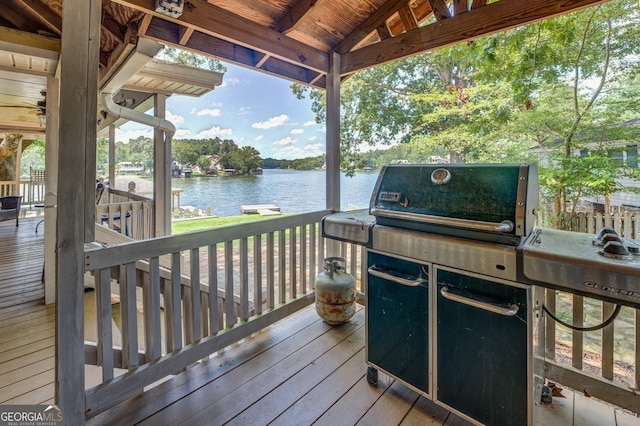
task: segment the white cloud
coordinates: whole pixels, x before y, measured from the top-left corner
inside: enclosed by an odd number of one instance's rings
[[[304,132],[304,130],[302,129],[292,129],[291,132],[291,134],[296,135],[303,134]]]
[[[209,115],[213,117],[217,117],[221,115],[221,110],[219,109],[205,109],[198,111],[197,115],[200,116]]]
[[[322,126],[324,127],[318,129],[318,132],[326,133],[326,126]]]
[[[312,136],[307,139],[310,141],[314,141],[318,139],[317,136]]]
[[[173,114],[169,111],[167,111],[166,114],[166,119],[175,125],[178,124],[183,124],[184,122],[184,117],[180,115],[177,115]]]
[[[257,142],[265,138],[264,137],[263,135],[259,135],[253,140]]]
[[[153,129],[149,128],[138,129],[132,130],[123,130],[116,127],[116,141],[120,141],[128,144],[130,140],[135,139],[141,136],[149,138],[153,138]]]
[[[191,135],[191,131],[190,129],[182,128],[178,128],[174,136],[174,139],[183,139],[188,137]]]
[[[252,126],[253,128],[264,129],[269,129],[281,126],[290,118],[287,115],[284,114],[270,118],[266,121],[253,123]]]
[[[311,126],[317,124],[315,121],[311,120],[304,122],[304,126]]]
[[[252,110],[250,106],[245,106],[247,107],[240,107],[238,111],[238,115],[245,115],[250,114]]]
[[[289,136],[286,137],[281,139],[277,141],[273,142],[273,145],[278,146],[285,146],[294,144],[298,141],[297,140],[292,138]]]
[[[229,128],[227,129],[223,129],[217,126],[215,126],[207,130],[202,131],[195,135],[194,139],[202,139],[220,137],[225,137],[233,135],[233,130]]]
[[[324,152],[323,147],[324,149],[324,144],[320,143],[315,143],[317,144],[307,144],[304,148],[305,151],[311,151],[323,153]]]
[[[301,158],[308,154],[298,147],[292,146],[287,146],[282,148],[274,150],[273,153],[273,158],[284,159],[292,159]]]

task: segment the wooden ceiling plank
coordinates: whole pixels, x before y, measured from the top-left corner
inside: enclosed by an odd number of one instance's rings
[[[317,0],[298,0],[286,14],[281,19],[275,26],[274,29],[279,32],[285,34],[295,30],[300,21],[311,11],[317,2]]]
[[[179,33],[179,39],[178,43],[183,46],[187,44],[188,41],[192,35],[194,31],[194,29],[189,27],[180,26],[178,29]]]
[[[236,15],[224,9],[208,3],[204,0],[190,0],[179,18],[174,18],[155,12],[154,0],[113,0],[113,2],[150,14],[158,18],[190,27],[199,32],[205,33],[221,39],[272,55],[286,61],[317,71],[325,71],[328,66],[328,55],[324,52],[310,47],[293,39],[285,37],[280,33],[272,29],[260,26],[247,19]]]
[[[6,27],[12,26],[10,27],[18,28],[22,31],[30,33],[35,33],[36,29],[28,22],[23,14],[21,14],[9,7],[7,7],[2,10],[2,19],[11,25],[2,25]]]
[[[54,33],[60,37],[62,33],[62,18],[51,10],[51,9],[39,0],[18,0],[19,3],[26,9],[33,14],[38,17],[38,19]]]
[[[407,4],[408,0],[389,0],[354,30],[332,49],[332,52],[336,52],[342,54],[349,52],[354,47],[359,44],[361,40],[367,37],[371,32],[376,30],[381,25],[401,7]]]
[[[471,11],[397,36],[343,55],[341,59],[341,74],[348,74],[377,65],[442,47],[477,38],[508,29],[546,19],[553,16],[562,15],[572,11],[604,3],[609,0],[565,0],[561,2],[554,0],[512,0],[506,1],[502,0]]]
[[[444,0],[426,0],[430,5],[435,17],[437,21],[440,21],[451,17],[451,14]]]
[[[410,31],[418,28],[418,23],[411,9],[408,4],[407,4],[399,8],[398,12],[401,20],[406,31]]]

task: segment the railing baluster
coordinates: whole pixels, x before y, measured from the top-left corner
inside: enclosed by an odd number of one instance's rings
[[[269,232],[267,235],[266,261],[267,275],[267,309],[273,309],[275,305],[275,271],[274,267],[275,249],[274,232]]]
[[[636,329],[636,343],[635,345],[636,353],[634,358],[635,362],[634,364],[635,368],[635,389],[640,389],[640,309],[634,309],[634,313]]]
[[[307,266],[308,262],[307,245],[308,244],[307,237],[307,225],[301,225],[300,228],[300,264],[301,286],[301,294],[307,294],[307,277],[308,271]]]
[[[316,223],[310,225],[310,232],[309,245],[311,253],[310,254],[309,265],[311,285],[311,289],[315,289],[315,278],[318,274],[317,269],[317,259],[320,259],[319,255],[319,251],[317,245],[317,240]]]
[[[149,262],[149,275],[148,285],[143,294],[144,313],[145,325],[145,336],[146,346],[145,359],[147,362],[161,358],[161,339],[160,316],[160,304],[159,261],[159,257],[152,257]]]
[[[166,353],[170,353],[175,350],[174,345],[175,335],[174,337],[173,321],[175,317],[173,310],[173,306],[172,302],[173,298],[172,293],[172,283],[171,279],[161,277],[161,290],[164,303],[164,336]]]
[[[183,319],[184,323],[184,340],[186,345],[193,343],[194,340],[193,335],[193,328],[192,324],[194,313],[192,303],[192,299],[191,294],[193,289],[189,286],[183,285],[185,286],[181,286],[181,296],[183,305],[184,313]]]
[[[165,306],[167,303],[171,304],[172,319],[171,324],[173,339],[172,346],[172,350],[176,350],[182,348],[183,344],[182,327],[182,315],[181,272],[181,252],[174,252],[171,256],[171,301],[165,301]]]
[[[613,374],[614,366],[614,324],[612,323],[602,329],[602,377],[609,380],[613,380],[614,372]],[[602,319],[605,320],[610,317],[614,310],[614,303],[602,302]],[[638,368],[637,364],[635,368]]]
[[[316,275],[320,273],[318,272],[323,270],[323,263],[325,256],[325,238],[324,238],[320,236],[322,234],[319,234],[317,240],[318,254],[318,258],[320,262],[317,269]]]
[[[278,263],[279,267],[278,274],[279,279],[278,296],[278,302],[282,304],[286,303],[286,253],[285,248],[286,244],[285,235],[285,230],[280,230],[278,233]]]
[[[357,246],[354,244],[350,244],[349,247],[350,252],[349,273],[355,278],[357,275]]]
[[[200,321],[202,328],[202,336],[204,337],[209,335],[209,314],[208,293],[200,292],[200,307],[201,305],[200,314]]]
[[[236,322],[236,318],[234,298],[233,260],[233,241],[228,241],[224,243],[225,247],[225,300],[226,328],[232,327]]]
[[[200,270],[199,249],[194,247],[191,251],[190,275],[191,281],[191,286],[192,318],[191,325],[193,328],[193,340],[196,341],[202,339],[202,331],[200,323],[201,308],[200,299]]]
[[[556,322],[550,317],[546,315],[545,322],[545,355],[549,360],[555,360],[556,348]],[[556,306],[557,294],[556,290],[550,289],[546,289],[546,300],[545,305],[548,311],[555,315],[556,311]]]
[[[217,244],[208,245],[209,276],[209,311],[210,333],[212,335],[216,333],[220,330],[221,322],[218,317],[219,310],[218,309],[218,276],[217,253]]]
[[[136,304],[137,300],[136,285],[136,266],[134,261],[125,265],[121,266],[120,279],[121,328],[123,349],[123,366],[131,370],[139,366],[138,349],[137,305]]]
[[[254,315],[262,313],[263,298],[262,285],[262,235],[258,234],[253,237],[254,249]]]
[[[110,269],[106,268],[100,270],[96,276],[95,284],[96,290],[96,300],[97,334],[98,346],[97,359],[98,365],[102,365],[102,382],[110,380],[114,377],[113,338],[111,304],[111,284]]]
[[[240,304],[239,315],[242,320],[245,321],[249,318],[249,300],[248,289],[249,285],[248,272],[248,238],[241,238],[239,247],[240,255],[240,286],[239,290],[240,294]]]
[[[290,292],[289,290],[290,297],[294,299],[297,298],[297,244],[296,239],[297,227],[289,228],[289,282]]]
[[[584,337],[582,331],[572,330],[572,367],[582,370],[583,368],[583,355]],[[581,327],[583,326],[584,310],[584,298],[581,296],[573,294],[572,299],[573,318],[572,319],[574,326]]]

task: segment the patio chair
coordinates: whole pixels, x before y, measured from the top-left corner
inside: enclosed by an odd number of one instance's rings
[[[5,196],[0,198],[0,221],[4,221],[11,220],[15,218],[16,222],[16,227],[20,226],[19,225],[19,218],[20,210],[21,206],[22,196]]]

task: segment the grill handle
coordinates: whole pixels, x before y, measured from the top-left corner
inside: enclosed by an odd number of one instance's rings
[[[501,306],[473,299],[449,292],[448,286],[443,286],[440,290],[440,294],[446,299],[460,303],[505,316],[515,316],[518,312],[519,308],[517,304],[513,303],[508,307]]]
[[[428,282],[426,279],[420,278],[408,279],[397,276],[381,271],[374,266],[368,268],[369,274],[379,278],[397,283],[405,286],[414,287],[420,286]]]
[[[514,223],[509,220],[504,220],[499,223],[479,221],[449,217],[445,217],[432,215],[401,212],[372,208],[370,211],[371,215],[380,216],[404,220],[456,227],[461,227],[475,230],[493,232],[501,232],[506,233],[511,232],[514,228]]]

